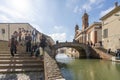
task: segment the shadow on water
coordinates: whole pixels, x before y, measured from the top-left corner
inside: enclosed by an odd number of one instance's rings
[[[69,61],[73,61],[73,59],[68,57],[67,55],[63,54],[58,54],[56,57],[56,59],[58,63],[60,69],[63,76],[66,80],[73,80],[72,74],[71,73],[68,67],[70,67],[66,64],[69,63],[71,62]],[[64,77],[64,75],[65,75],[65,76]]]
[[[67,63],[64,63],[58,62],[59,67],[63,76],[66,80],[73,80],[72,74],[71,74],[70,70],[69,70],[67,65],[65,64]],[[65,75],[65,76],[64,77],[64,75]]]
[[[61,59],[57,60],[60,68],[61,72],[66,79],[67,80],[120,80],[120,63],[119,63],[108,61],[96,59],[63,59],[62,61],[62,58],[60,62],[59,60]],[[67,61],[63,62],[65,61],[63,60],[69,60]]]

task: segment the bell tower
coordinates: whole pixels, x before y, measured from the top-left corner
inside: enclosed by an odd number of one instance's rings
[[[75,33],[78,29],[79,31],[79,26],[77,24],[75,27]]]
[[[85,10],[83,17],[82,15],[82,30],[85,30],[89,25],[88,21],[89,17],[87,13],[86,12]]]
[[[75,25],[75,37],[74,35],[75,39],[78,33],[79,27],[78,25]]]

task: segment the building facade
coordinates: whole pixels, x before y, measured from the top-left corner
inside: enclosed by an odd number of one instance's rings
[[[83,16],[82,17],[82,30],[79,30],[79,26],[77,24],[75,27],[75,35],[74,40],[80,43],[91,44],[95,45],[97,43],[101,43],[102,41],[102,34],[101,36],[102,32],[102,29],[101,22],[95,22],[91,25],[89,26],[88,18],[89,20],[88,16],[89,17],[87,13],[85,12]]]
[[[40,41],[39,38],[42,34],[33,27],[28,23],[0,23],[0,40],[6,41],[10,41],[8,40],[11,39],[12,36],[15,31],[19,32],[20,29],[23,29],[28,31],[28,33],[29,31],[31,35],[32,33],[33,32],[31,31],[36,30],[37,34],[36,38],[36,42],[39,42]]]
[[[114,9],[112,10],[108,13],[99,19],[102,20],[102,39],[103,47],[107,49],[111,48],[112,51],[115,51],[116,49],[120,49],[120,5],[119,7],[117,2],[116,1]]]

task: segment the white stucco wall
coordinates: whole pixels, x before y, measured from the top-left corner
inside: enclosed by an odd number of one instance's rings
[[[24,28],[25,30],[32,31],[34,28],[28,23],[0,23],[0,40],[4,40],[7,41],[11,38],[11,35],[15,32],[13,31],[18,31],[19,28]],[[40,32],[37,37],[37,42],[41,41],[39,40],[39,36],[42,34]],[[5,34],[3,35],[1,30],[4,29],[5,29]]]
[[[115,14],[120,14],[120,11],[114,14],[110,17],[106,18],[108,19],[103,20],[103,24],[102,33],[102,39],[104,48],[108,49],[109,48],[113,49],[111,50],[114,51],[119,48],[120,48],[120,16],[115,16]],[[103,37],[103,33],[104,29],[108,29],[108,37],[106,38]]]

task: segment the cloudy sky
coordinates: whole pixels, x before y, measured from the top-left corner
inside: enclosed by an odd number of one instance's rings
[[[41,32],[46,34],[50,36],[56,41],[56,40],[63,41],[72,41],[72,40],[74,37],[74,28],[77,23],[81,29],[81,18],[85,10],[89,15],[89,24],[91,24],[96,21],[99,21],[100,16],[101,17],[110,11],[110,10],[114,8],[114,2],[117,1],[118,1],[120,5],[120,0],[0,0],[0,23],[21,23],[30,23],[30,24]]]

